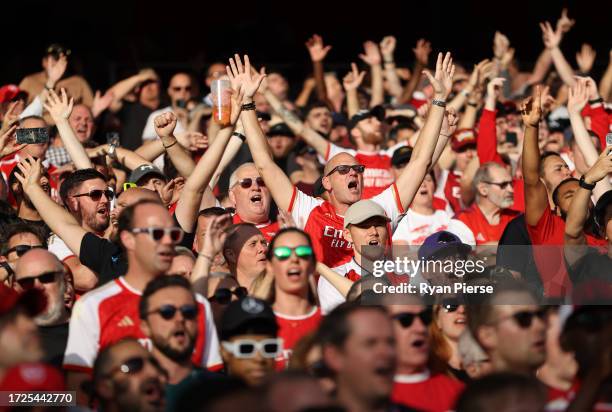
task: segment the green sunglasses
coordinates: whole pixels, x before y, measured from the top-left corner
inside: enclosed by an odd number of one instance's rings
[[[283,261],[287,259],[291,256],[293,250],[295,252],[296,256],[303,259],[310,259],[313,255],[313,251],[311,247],[306,245],[301,245],[303,246],[298,246],[294,248],[283,246],[274,248],[273,254],[278,260]]]

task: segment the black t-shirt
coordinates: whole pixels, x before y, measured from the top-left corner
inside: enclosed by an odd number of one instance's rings
[[[43,361],[59,368],[62,367],[64,355],[67,343],[69,330],[69,322],[63,323],[65,324],[50,326],[39,326],[38,329],[44,354]]]
[[[98,287],[114,279],[124,275],[127,271],[128,266],[126,257],[122,249],[119,245],[108,240],[99,237],[92,233],[88,233],[84,235],[81,243],[79,256],[81,263],[89,268],[93,271],[98,274]]]
[[[595,249],[589,247],[587,254],[582,257],[569,271],[572,282],[576,284],[592,281],[607,281],[608,285],[612,285],[612,259],[608,256],[599,252]]]
[[[120,146],[130,150],[134,150],[142,145],[142,134],[149,116],[154,111],[138,102],[129,102],[124,100],[121,110],[117,114],[117,115],[121,123],[120,134]]]

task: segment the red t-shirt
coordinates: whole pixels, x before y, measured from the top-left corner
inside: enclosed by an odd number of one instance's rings
[[[272,239],[276,234],[280,230],[278,222],[267,221],[267,222],[259,224],[254,224],[260,231],[264,236],[269,243]],[[233,217],[233,224],[243,223],[242,219],[241,219],[237,213]]]
[[[473,232],[477,245],[481,245],[490,242],[499,241],[507,224],[520,213],[510,209],[502,209],[500,213],[500,221],[496,226],[489,223],[475,202],[471,207],[459,213],[456,218],[466,224]]]
[[[456,400],[465,387],[463,383],[459,381],[442,374],[436,374],[431,376],[429,371],[421,374],[407,375],[396,375],[394,379],[394,385],[391,397],[392,401],[413,408],[429,412],[444,412],[453,410]]]
[[[451,170],[446,173],[446,178],[443,190],[443,193],[446,200],[450,205],[452,209],[455,213],[459,212],[462,208],[461,195],[461,186],[460,184],[461,174],[455,170]]]
[[[577,379],[573,384],[571,388],[565,391],[549,387],[548,388],[548,400],[545,408],[547,412],[561,412],[566,411],[570,403],[572,402],[580,388],[580,383]],[[612,411],[612,403],[597,402],[590,412],[608,412]]]
[[[279,328],[278,333],[278,337],[283,339],[283,354],[276,359],[277,365],[277,370],[282,370],[288,367],[292,351],[298,341],[304,336],[316,330],[322,319],[322,315],[320,309],[315,306],[310,313],[303,316],[288,316],[275,312],[277,323]]]

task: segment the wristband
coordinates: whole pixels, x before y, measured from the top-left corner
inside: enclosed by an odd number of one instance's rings
[[[164,144],[162,140],[162,144],[164,148],[164,149],[168,150],[167,149],[177,144],[178,141],[176,139],[174,142],[167,146],[165,145]]]
[[[588,101],[589,105],[595,105],[593,104],[603,103],[604,101],[602,97],[601,97],[591,100]]]
[[[49,91],[51,91],[55,89],[52,87],[50,87],[46,84],[45,83],[44,88]]]
[[[214,259],[210,256],[206,255],[202,253],[198,253],[198,256],[202,257],[210,261],[211,263],[213,260]]]
[[[596,185],[593,183],[592,185],[584,181],[585,177],[586,176],[582,175],[579,181],[579,185],[580,187],[585,189],[591,191],[595,188]]]
[[[241,108],[242,108],[243,111],[254,110],[252,111],[256,110],[256,106],[255,102],[251,102],[249,103],[243,104]]]
[[[233,136],[237,137],[244,142],[246,141],[246,136],[243,134],[239,132],[233,132],[232,135]]]
[[[395,63],[394,60],[384,60],[384,64],[393,64]]]
[[[446,102],[444,100],[440,100],[434,99],[432,101],[432,105],[435,105],[444,108],[446,107]]]
[[[470,102],[468,102],[467,105],[473,107],[477,107],[478,105],[478,103]]]

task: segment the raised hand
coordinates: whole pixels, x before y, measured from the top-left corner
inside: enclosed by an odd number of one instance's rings
[[[497,77],[493,79],[487,84],[487,96],[492,97],[494,97],[496,101],[497,100],[501,94],[502,86],[506,79],[501,77]]]
[[[592,77],[583,77],[575,76],[576,78],[580,80],[584,80],[587,90],[589,96],[589,100],[594,100],[600,97],[596,82],[595,81]]]
[[[49,88],[53,88],[61,78],[64,74],[67,66],[68,61],[66,55],[62,54],[57,61],[53,61],[49,60],[49,63],[46,69],[47,77],[47,84],[46,84]]]
[[[214,216],[208,223],[207,229],[201,242],[200,243],[202,246],[199,252],[203,255],[213,259],[222,249],[227,236],[225,230],[232,222],[230,213],[217,216]]]
[[[562,11],[561,16],[557,22],[556,25],[556,31],[560,32],[561,33],[566,33],[572,28],[575,23],[575,19],[570,19],[567,14],[568,13],[567,8],[563,8]]]
[[[601,154],[595,164],[585,174],[584,181],[591,184],[598,182],[607,176],[612,172],[612,156],[609,155],[612,151],[612,146],[607,146]]]
[[[446,109],[442,124],[441,131],[440,129],[440,134],[444,136],[449,137],[453,135],[457,128],[459,118],[455,109],[451,107]]]
[[[48,111],[53,119],[57,123],[64,119],[68,119],[72,111],[74,103],[73,98],[68,99],[68,97],[65,89],[63,87],[61,90],[61,97],[53,90],[49,90],[49,96],[45,104],[44,103],[44,108]]]
[[[177,124],[177,117],[174,113],[170,112],[166,112],[159,115],[155,117],[154,121],[154,125],[156,133],[160,138],[168,137],[172,136],[175,128]]]
[[[366,41],[363,45],[365,53],[359,54],[359,58],[367,64],[371,66],[377,65],[381,65],[381,56],[380,51],[377,44],[371,41]]]
[[[322,37],[315,33],[305,44],[309,52],[312,62],[318,62],[324,60],[329,51],[331,50],[332,46],[329,45],[325,46],[324,45]]]
[[[26,146],[26,144],[17,144],[15,138],[15,133],[17,129],[17,124],[11,126],[7,131],[0,136],[0,160],[4,157],[12,154],[20,150]]]
[[[505,35],[498,31],[496,31],[494,37],[493,49],[495,58],[501,60],[505,53],[508,51],[510,43],[509,39]]]
[[[254,96],[266,75],[264,69],[260,70],[260,74],[252,71],[250,61],[248,55],[244,55],[244,66],[239,55],[235,54],[233,59],[229,58],[229,66],[226,66],[226,70],[232,84],[232,87],[235,91],[243,94],[242,102],[244,103],[252,101],[252,97]]]
[[[545,115],[549,113],[552,109],[556,101],[554,97],[550,95],[550,87],[548,86],[542,86],[541,89],[541,98],[543,114]]]
[[[588,101],[589,99],[589,93],[587,85],[587,81],[579,78],[576,82],[574,86],[569,89],[568,101],[567,106],[568,111],[572,114],[580,114],[580,113]]]
[[[521,114],[523,122],[525,125],[533,127],[538,127],[540,119],[542,115],[541,94],[541,87],[536,85],[535,97],[530,97],[524,100],[521,106]]]
[[[109,108],[113,101],[114,97],[114,93],[109,90],[103,96],[99,90],[95,93],[92,104],[92,108],[91,108],[94,118],[98,117],[104,111]]]
[[[191,151],[196,151],[205,149],[209,146],[209,141],[208,137],[198,132],[184,131],[186,132],[177,133],[175,137],[181,146]]]
[[[416,44],[416,47],[412,49],[416,59],[418,63],[427,68],[429,55],[432,51],[430,42],[424,39],[419,39]]]
[[[178,177],[171,180],[163,186],[159,194],[162,201],[165,205],[170,205],[173,199],[175,190],[185,182],[185,177]]]
[[[483,84],[487,74],[493,69],[493,63],[488,59],[484,59],[474,66],[473,72],[471,74],[469,81],[469,85],[473,88],[479,85]]]
[[[452,89],[453,78],[455,71],[455,67],[450,52],[447,52],[445,56],[441,53],[439,53],[437,58],[435,75],[432,75],[429,70],[423,70],[423,74],[427,76],[434,90],[434,99],[446,100]]]
[[[2,129],[7,129],[12,125],[18,122],[19,118],[19,111],[18,106],[22,104],[21,101],[16,101],[9,103],[7,110],[4,115],[2,122]]]
[[[42,161],[40,158],[36,160],[32,157],[28,155],[17,164],[18,172],[14,173],[16,177],[22,185],[23,191],[27,193],[30,188],[40,185],[40,179],[42,172]]]
[[[286,211],[282,209],[279,209],[277,220],[279,224],[279,225],[282,229],[287,228],[293,227],[297,227],[297,226],[291,214]]]
[[[397,42],[395,36],[385,36],[380,43],[380,50],[385,61],[389,61],[389,62],[393,61],[394,57],[394,53],[396,46]]]
[[[542,31],[543,39],[544,44],[547,49],[553,49],[558,48],[562,38],[562,32],[559,30],[553,30],[551,25],[548,21],[543,23],[540,23],[540,27]]]
[[[356,90],[361,84],[363,80],[366,73],[365,71],[359,72],[358,68],[356,63],[351,63],[351,72],[347,73],[343,79],[343,85],[346,91],[352,90]]]
[[[580,51],[576,53],[576,59],[579,69],[581,73],[586,74],[590,72],[593,66],[596,57],[596,53],[594,49],[593,49],[591,45],[584,43],[586,44],[582,44]]]

